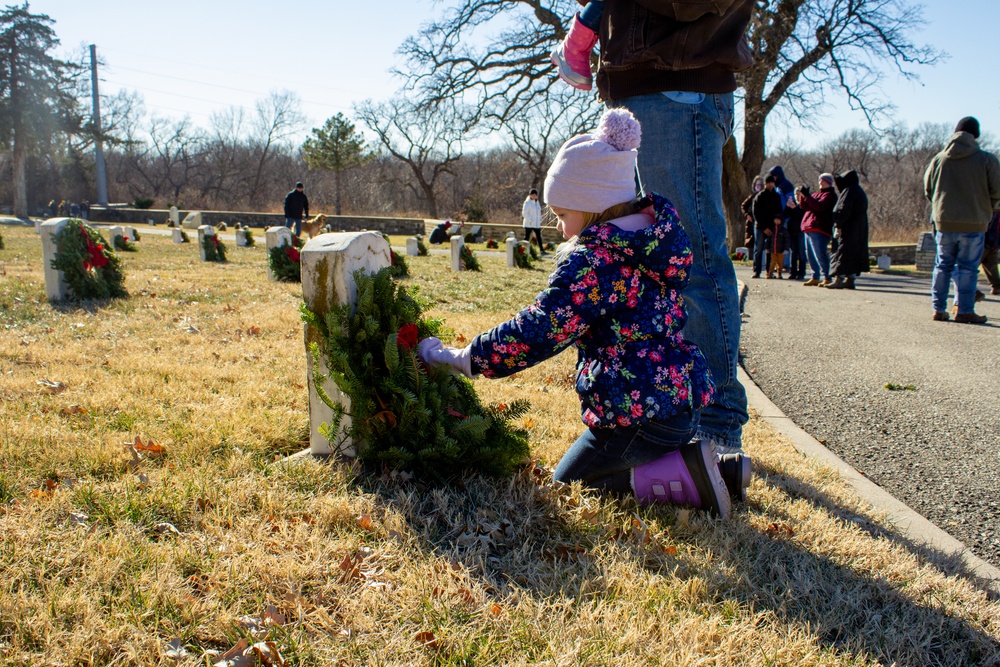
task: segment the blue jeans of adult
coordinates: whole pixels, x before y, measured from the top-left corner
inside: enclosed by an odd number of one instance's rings
[[[806,256],[807,252],[806,248],[807,242],[805,233],[800,231],[793,236],[791,240],[791,252],[786,254],[786,265],[789,269],[792,276],[800,277],[805,275],[807,261]]]
[[[932,280],[932,305],[935,312],[947,312],[947,303],[950,286],[953,276],[956,287],[956,296],[955,300],[959,314],[974,313],[974,307],[979,265],[984,249],[985,234],[979,233],[937,232],[936,236],[937,248]]]
[[[760,274],[762,270],[767,270],[769,267],[769,254],[768,249],[770,246],[770,237],[759,228],[755,227],[754,234],[753,273],[756,275]]]
[[[286,218],[285,221],[285,227],[289,229],[294,228],[294,232],[296,236],[300,236],[301,234],[302,219]]]
[[[682,336],[697,345],[706,358],[717,392],[713,403],[701,411],[699,432],[726,447],[741,448],[742,425],[748,421],[746,392],[737,378],[740,333],[740,316],[736,277],[726,242],[727,231],[722,196],[722,148],[733,130],[733,94],[712,95],[684,92],[663,92],[612,101],[611,106],[627,108],[637,117],[643,129],[643,140],[638,153],[637,180],[640,191],[660,193],[671,200],[678,212],[681,223],[692,242],[694,259],[684,296],[689,316]]]
[[[695,435],[699,422],[699,414],[686,410],[667,419],[630,427],[588,428],[573,444],[559,462],[554,472],[554,480],[567,483],[579,480],[589,487],[620,494],[631,493],[631,469],[664,456],[690,441]]]
[[[806,232],[807,242],[808,258],[813,280],[820,280],[821,273],[824,280],[829,280],[830,263],[828,247],[830,241],[830,237],[819,232]]]

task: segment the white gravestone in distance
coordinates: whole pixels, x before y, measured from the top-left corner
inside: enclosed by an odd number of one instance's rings
[[[237,229],[235,232],[235,242],[236,246],[241,247],[247,247],[246,233],[244,229]]]
[[[69,223],[70,218],[51,218],[40,225],[40,231],[43,254],[43,261],[46,295],[49,300],[54,302],[66,300],[70,295],[70,290],[64,278],[63,272],[52,267],[51,263],[55,258],[57,249],[54,237]]]
[[[461,251],[464,245],[464,239],[459,235],[455,235],[450,238],[451,262],[452,271],[462,271],[463,269],[461,257]]]
[[[884,270],[889,270],[891,267],[891,259],[889,255],[882,255],[877,257],[877,268]]]
[[[511,268],[516,267],[515,253],[517,244],[516,238],[508,236],[505,241],[506,250],[507,266]]]
[[[41,225],[43,221],[39,219],[35,219],[37,220],[34,220],[34,227],[36,234],[41,234]]]
[[[136,232],[134,227],[123,227],[123,233],[126,239],[131,242],[135,242],[136,238]]]
[[[183,231],[180,227],[175,227],[172,231],[172,239],[175,244],[180,244],[184,243],[182,233],[183,235]]]
[[[516,239],[516,236],[514,232],[512,231],[508,231],[506,237],[507,238],[512,238]]]
[[[115,226],[110,228],[109,233],[109,244],[112,250],[116,249],[115,241],[117,237],[122,237],[127,238],[124,227],[119,226]]]
[[[198,228],[198,243],[201,261],[208,261],[205,248],[205,237],[216,237],[216,232],[210,225],[203,225]]]
[[[173,227],[179,227],[179,209],[175,206],[171,206],[169,213],[169,221]]]
[[[357,288],[352,274],[360,268],[371,274],[391,265],[390,246],[379,232],[324,233],[309,240],[301,250],[301,268],[303,297],[307,307],[321,318],[327,314],[334,304],[356,304]],[[319,433],[321,423],[329,423],[334,413],[319,397],[314,386],[312,354],[309,349],[312,342],[321,343],[319,334],[308,325],[304,325],[304,337],[307,361],[307,380],[309,388],[310,452],[314,455],[328,455],[333,453],[331,443]],[[332,380],[327,380],[323,388],[329,397],[349,411],[349,398],[342,394]],[[344,442],[338,450],[348,457],[356,455],[352,442]],[[328,375],[328,369],[321,356],[319,369],[323,375]],[[351,424],[347,415],[341,427],[346,428]]]
[[[530,257],[530,242],[526,241],[517,241],[516,245],[517,247],[516,252],[520,252],[522,248],[525,253]]]
[[[185,218],[181,224],[181,227],[185,229],[197,229],[202,226],[202,212],[190,212]]]
[[[406,239],[406,254],[409,256],[419,256],[419,242],[416,237],[412,237]]]
[[[284,246],[293,246],[293,238],[291,230],[283,226],[274,226],[267,229],[265,233],[266,247],[269,256],[272,248]],[[268,261],[268,276],[270,280],[276,281],[277,279],[270,266],[270,261]]]

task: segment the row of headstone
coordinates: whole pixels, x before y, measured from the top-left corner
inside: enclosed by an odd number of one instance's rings
[[[115,248],[115,239],[118,237],[124,237],[127,241],[135,243],[136,239],[136,231],[134,227],[129,227],[115,226],[110,228],[109,233],[109,242],[112,248]]]

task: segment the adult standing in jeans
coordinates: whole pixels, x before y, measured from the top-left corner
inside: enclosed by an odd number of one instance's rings
[[[826,286],[831,284],[830,273],[829,244],[832,236],[833,224],[833,212],[837,199],[834,189],[834,175],[827,173],[819,175],[819,190],[809,195],[801,192],[796,195],[798,205],[805,211],[802,221],[802,230],[806,238],[807,256],[811,271],[811,278],[802,286]]]
[[[294,227],[294,232],[296,237],[300,236],[303,216],[309,216],[309,205],[308,200],[304,192],[304,183],[298,182],[293,190],[286,195],[284,202],[284,206],[285,226],[290,229]]]
[[[985,244],[985,233],[993,212],[1000,204],[1000,162],[994,154],[982,150],[976,141],[981,134],[978,119],[966,117],[959,121],[946,147],[931,160],[924,174],[925,195],[931,203],[931,219],[935,229],[937,246],[932,282],[933,320],[948,321],[947,303],[951,280],[955,276],[957,312],[955,322],[982,324],[988,319],[974,312],[978,270]]]
[[[705,355],[717,389],[715,401],[702,411],[698,436],[710,441],[717,453],[741,451],[742,426],[748,421],[746,392],[737,378],[740,318],[735,270],[728,253],[722,190],[722,150],[733,129],[733,93],[737,87],[735,73],[751,67],[752,57],[744,35],[755,6],[754,0],[725,0],[718,2],[671,0],[617,0],[606,5],[600,26],[600,57],[596,80],[601,97],[609,106],[628,108],[639,121],[644,131],[637,162],[637,179],[641,192],[657,192],[670,198],[693,245],[694,261],[685,295],[689,317],[684,333]]]
[[[754,230],[753,278],[760,278],[761,270],[766,268],[770,274],[769,266],[770,262],[769,255],[773,250],[773,237],[776,227],[780,225],[783,212],[783,206],[781,194],[776,187],[776,177],[768,172],[764,180],[765,188],[755,195],[751,207],[755,225]]]
[[[541,254],[545,254],[541,234],[541,206],[538,200],[538,190],[532,187],[522,206],[522,225],[524,229],[524,240],[530,243],[531,235],[535,235]]]

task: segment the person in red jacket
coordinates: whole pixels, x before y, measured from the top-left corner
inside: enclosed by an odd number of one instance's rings
[[[812,272],[811,279],[803,283],[804,286],[825,286],[831,284],[830,271],[829,244],[832,236],[833,222],[833,209],[838,198],[834,189],[834,176],[829,173],[822,173],[819,178],[819,190],[808,196],[800,192],[797,196],[798,205],[804,210],[801,229],[806,236],[808,261]],[[819,280],[822,273],[823,281]]]

